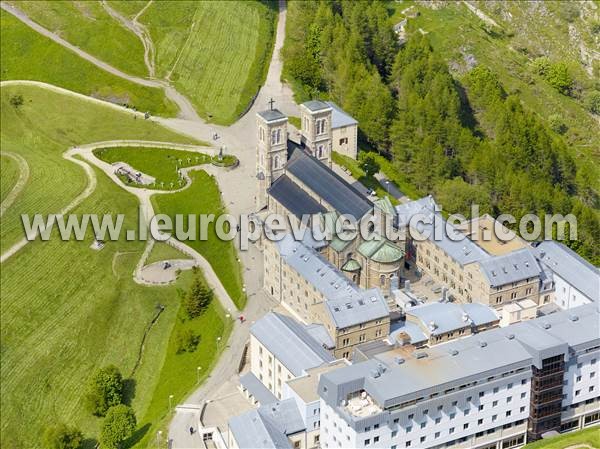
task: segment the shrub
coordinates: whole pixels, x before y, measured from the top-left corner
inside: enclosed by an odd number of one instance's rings
[[[78,449],[82,448],[83,436],[80,430],[73,427],[69,427],[62,423],[46,428],[43,439],[44,445],[47,449]]]
[[[12,95],[9,100],[9,103],[16,109],[17,109],[24,104],[24,100],[22,95]]]
[[[553,114],[548,117],[548,119],[550,128],[555,132],[562,135],[563,134],[568,130],[568,128],[559,114]]]
[[[88,388],[88,392],[85,398],[87,406],[91,413],[97,416],[103,416],[110,407],[118,405],[123,402],[123,392],[124,388],[122,376],[117,367],[111,365],[104,368],[98,369],[90,381]]]
[[[137,423],[135,415],[131,407],[122,404],[110,408],[107,412],[103,422],[100,437],[101,447],[108,449],[121,449],[123,446],[123,442],[131,436],[135,430]]]
[[[592,91],[586,95],[584,100],[586,108],[593,114],[600,115],[600,91]]]
[[[379,172],[380,168],[379,164],[373,155],[368,153],[360,153],[359,158],[360,165],[363,170],[368,177],[372,176]]]
[[[568,67],[566,63],[562,62],[557,62],[559,63],[552,64],[548,73],[546,76],[546,79],[549,84],[561,93],[565,95],[569,93],[573,84],[573,80],[569,73]]]
[[[177,337],[177,353],[190,352],[190,353],[195,351],[200,341],[201,337],[189,329],[185,329],[178,332]]]

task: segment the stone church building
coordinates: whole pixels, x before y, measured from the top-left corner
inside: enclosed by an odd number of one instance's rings
[[[333,239],[319,249],[320,255],[345,274],[348,279],[362,289],[379,288],[386,297],[392,288],[397,288],[404,264],[404,247],[383,238],[383,224],[380,218],[391,207],[382,200],[373,202],[332,170],[332,158],[333,136],[332,129],[334,108],[329,103],[313,100],[300,105],[301,119],[300,142],[291,140],[287,130],[288,118],[276,108],[257,113],[257,145],[256,174],[259,186],[256,198],[258,212],[284,214],[299,223],[303,215],[310,215],[312,220],[320,220],[323,226],[333,226],[340,215],[349,215],[358,222],[371,218],[374,223],[370,229],[379,235],[377,239],[365,240],[359,236],[349,241],[334,235]]]

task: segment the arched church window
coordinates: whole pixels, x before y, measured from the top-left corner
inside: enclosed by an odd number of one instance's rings
[[[384,286],[385,285],[386,277],[385,275],[381,275],[380,278],[380,286]]]
[[[259,127],[259,137],[261,141],[264,141],[264,129],[263,127]]]
[[[319,159],[323,157],[324,148],[323,145],[321,145],[318,147],[317,156]]]
[[[281,141],[281,129],[275,129],[277,130],[272,130],[271,135],[271,144],[279,144]]]
[[[280,159],[279,155],[276,155],[274,158],[274,168],[279,168],[280,164]]]

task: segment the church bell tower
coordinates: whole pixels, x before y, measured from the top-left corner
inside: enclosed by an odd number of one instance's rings
[[[332,107],[323,101],[313,100],[302,104],[300,107],[301,111],[301,129],[302,141],[304,145],[314,157],[323,162],[326,166],[331,167],[332,137]]]
[[[283,174],[287,160],[287,128],[288,118],[278,110],[272,108],[271,102],[271,109],[257,113],[257,147],[256,174],[258,181],[258,192],[256,198],[257,211],[261,210],[268,205],[268,199],[267,190],[277,178]]]

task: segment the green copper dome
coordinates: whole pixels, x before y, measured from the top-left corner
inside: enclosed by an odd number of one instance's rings
[[[342,267],[341,269],[344,271],[351,272],[360,271],[362,268],[359,262],[353,259],[349,259]]]
[[[366,241],[359,245],[358,250],[362,255],[376,262],[385,263],[392,263],[404,258],[404,251],[387,240],[386,239],[378,240],[373,239],[373,240]]]

